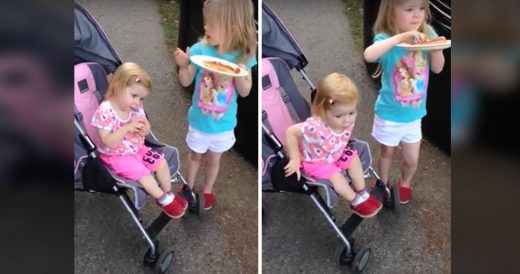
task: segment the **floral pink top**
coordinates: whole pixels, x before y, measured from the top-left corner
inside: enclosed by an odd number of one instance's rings
[[[91,126],[113,132],[131,122],[146,117],[143,108],[131,111],[127,119],[124,120],[119,117],[108,101],[104,101],[99,106],[92,118]],[[108,156],[115,155],[123,155],[136,154],[140,148],[144,145],[144,137],[135,132],[124,136],[123,141],[116,147],[111,149],[99,141],[99,138],[96,138],[96,145],[99,152]]]
[[[335,132],[318,117],[309,117],[302,125],[301,129],[303,136],[303,141],[301,145],[302,156],[302,161],[317,163],[332,163],[337,161],[341,156],[345,147],[349,141],[354,124],[353,124],[347,129],[340,133]]]

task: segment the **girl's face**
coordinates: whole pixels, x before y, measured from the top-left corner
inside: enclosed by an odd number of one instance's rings
[[[409,76],[406,69],[402,67],[400,68],[399,69],[399,70],[401,77],[406,78]]]
[[[214,21],[216,20],[207,20],[205,23],[204,28],[207,41],[211,46],[218,46],[223,40],[222,34],[219,29],[217,24]]]
[[[213,86],[213,82],[211,77],[209,76],[205,76],[204,78],[204,82],[207,88],[208,87]]]
[[[395,17],[397,21],[398,27],[401,32],[405,32],[414,30],[418,30],[421,25],[425,19],[425,0],[405,0],[396,6],[395,11]]]
[[[149,91],[141,85],[136,83],[126,87],[116,96],[116,101],[121,110],[125,111],[129,111],[139,109],[142,105],[144,98],[148,95]]]
[[[347,129],[355,122],[357,114],[357,105],[354,101],[353,103],[338,103],[331,106],[325,112],[326,117],[328,125],[335,131],[339,132],[343,131]]]

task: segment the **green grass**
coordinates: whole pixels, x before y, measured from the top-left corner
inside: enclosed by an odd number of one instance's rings
[[[352,36],[353,36],[354,42],[357,47],[362,50],[363,48],[363,0],[343,0],[345,11],[348,18]],[[364,0],[369,1],[371,0]]]
[[[174,0],[170,1],[166,0],[155,0],[158,5],[158,10],[161,17],[160,20],[163,27],[168,52],[172,53],[176,49],[178,41],[177,42],[178,36],[179,14],[179,3]]]

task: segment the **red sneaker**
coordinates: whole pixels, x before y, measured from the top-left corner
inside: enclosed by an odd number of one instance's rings
[[[409,187],[401,186],[400,181],[397,184],[398,186],[400,198],[400,203],[403,204],[407,204],[411,199],[412,193],[412,189]]]
[[[206,193],[200,192],[203,194],[204,198],[204,210],[208,210],[211,209],[216,201],[216,198],[215,193]]]
[[[188,202],[179,195],[175,195],[175,198],[173,202],[175,202],[179,204],[179,206],[180,206],[185,210],[188,206]]]
[[[174,200],[170,203],[166,205],[162,205],[158,202],[156,200],[156,202],[161,208],[165,214],[174,219],[176,219],[180,218],[184,215],[185,211],[185,209],[179,201],[180,200],[178,196],[176,196]]]
[[[382,207],[383,206],[380,200],[375,197],[374,195],[370,194],[369,198],[368,199],[369,202],[379,211]]]
[[[374,216],[378,213],[382,206],[380,202],[378,207],[372,202],[370,196],[368,199],[361,203],[356,206],[351,205],[351,207],[352,211],[358,215],[363,218],[369,218]]]

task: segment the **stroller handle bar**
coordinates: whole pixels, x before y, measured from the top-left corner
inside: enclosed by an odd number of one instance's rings
[[[264,134],[267,138],[267,141],[271,144],[274,151],[278,158],[283,159],[285,159],[286,158],[282,151],[283,149],[283,145],[280,141],[267,127],[263,122],[262,125],[262,129]]]
[[[92,140],[86,133],[82,128],[78,121],[76,117],[74,117],[74,125],[76,129],[77,129],[79,133],[79,137],[81,141],[86,148],[88,148],[88,153],[91,158],[95,158],[97,157],[95,152],[96,150],[96,146]]]

